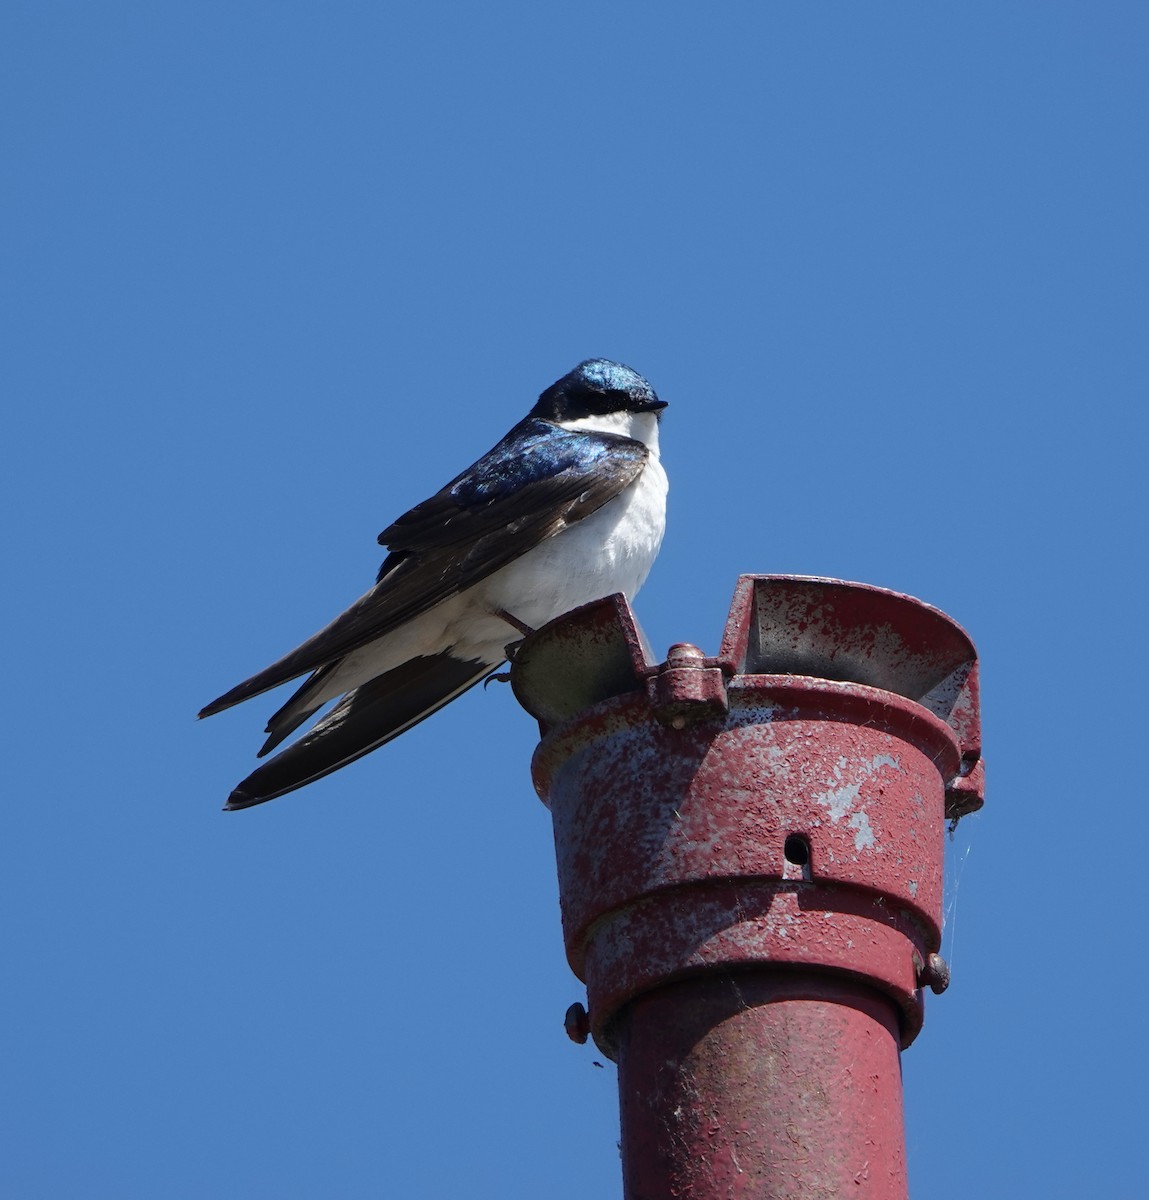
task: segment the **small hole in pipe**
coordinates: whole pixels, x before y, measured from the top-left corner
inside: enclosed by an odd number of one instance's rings
[[[784,845],[784,856],[791,864],[802,867],[807,867],[810,862],[810,849],[809,844],[805,837],[797,834],[792,834],[786,837]]]

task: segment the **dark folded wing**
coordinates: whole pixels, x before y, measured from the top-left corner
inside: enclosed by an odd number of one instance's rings
[[[638,476],[648,457],[646,446],[629,438],[596,432],[570,432],[537,418],[528,418],[515,427],[496,447],[431,498],[409,511],[380,534],[379,541],[391,550],[381,569],[376,586],[317,634],[289,654],[205,707],[199,716],[210,715],[331,662],[388,633],[451,596],[461,592],[593,512],[623,491]]]
[[[393,739],[433,713],[479,681],[490,671],[490,664],[456,659],[447,654],[415,658],[351,691],[315,728],[286,750],[280,752],[242,781],[230,795],[226,808],[230,810],[245,808],[276,798],[335,771]]]

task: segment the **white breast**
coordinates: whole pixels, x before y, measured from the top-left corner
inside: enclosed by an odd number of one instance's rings
[[[560,534],[543,542],[472,590],[482,590],[484,599],[492,608],[503,608],[534,629],[571,609],[618,591],[632,599],[647,577],[661,544],[665,528],[665,511],[668,482],[659,457],[658,422],[653,414],[641,413],[588,418],[563,424],[567,427],[623,434],[643,442],[651,453],[639,477],[614,500]]]

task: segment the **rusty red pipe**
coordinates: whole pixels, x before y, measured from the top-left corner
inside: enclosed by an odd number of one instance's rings
[[[571,966],[587,986],[590,1014],[568,1013],[568,1029],[577,1039],[588,1031],[619,1066],[624,1184],[627,1200],[679,1197],[903,1197],[907,1195],[899,1055],[922,1028],[922,986],[942,990],[949,979],[940,950],[944,822],[981,806],[982,793],[976,652],[962,629],[934,608],[892,592],[838,581],[782,576],[746,576],[740,580],[717,657],[682,644],[654,666],[625,599],[616,596],[566,615],[525,641],[514,661],[512,685],[544,734],[532,764],[536,787],[553,814],[565,943]]]

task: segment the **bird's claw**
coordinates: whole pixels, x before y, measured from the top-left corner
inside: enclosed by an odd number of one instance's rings
[[[490,682],[494,681],[502,683],[506,683],[510,681],[511,675],[509,671],[505,672],[496,671],[488,675],[483,681],[484,691]]]

